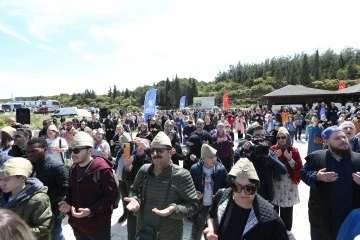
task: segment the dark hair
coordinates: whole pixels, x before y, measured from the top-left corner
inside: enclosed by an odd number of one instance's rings
[[[32,131],[28,129],[20,128],[19,128],[15,131],[20,132],[22,132],[24,136],[24,137],[28,137],[30,140],[32,137]]]
[[[38,145],[42,148],[46,148],[48,147],[46,139],[42,137],[35,137],[37,138],[33,138],[29,140],[27,144],[29,147],[29,145],[40,144]]]
[[[259,130],[264,130],[264,127],[260,125],[252,125],[248,127],[246,131],[247,134],[252,135],[253,135],[254,131]]]
[[[11,147],[11,144],[12,138],[7,132],[3,131],[1,131],[1,138],[0,147],[4,149],[2,150],[9,149],[7,148]]]
[[[35,238],[31,232],[31,231],[29,227],[24,220],[21,219],[18,215],[11,211],[6,209],[0,209],[0,239],[24,240],[35,240]]]
[[[260,187],[260,181],[255,179],[247,179],[251,182],[250,183],[255,185],[258,190]],[[228,179],[231,185],[233,185],[236,178],[237,177],[231,176],[233,175],[228,175]]]

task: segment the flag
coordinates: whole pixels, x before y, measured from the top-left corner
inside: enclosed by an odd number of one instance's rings
[[[338,90],[339,89],[340,90],[346,88],[346,82],[344,81],[340,81],[339,86]]]
[[[225,93],[223,96],[223,109],[228,109],[229,107],[228,97],[228,93]]]
[[[155,116],[156,112],[156,97],[157,89],[149,89],[146,94],[145,96],[144,107],[144,114],[143,116],[145,121],[147,120],[149,115],[153,116],[151,117]]]
[[[183,110],[185,108],[186,96],[182,96],[180,99],[180,103],[179,106],[180,110]]]

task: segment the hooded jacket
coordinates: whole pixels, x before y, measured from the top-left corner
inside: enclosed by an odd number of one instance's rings
[[[239,239],[244,240],[271,240],[275,239],[280,240],[287,240],[289,239],[284,225],[282,221],[279,217],[274,210],[272,205],[267,201],[263,199],[260,195],[256,194],[251,211],[246,223],[244,231],[241,237],[239,235]],[[216,195],[213,203],[209,211],[209,217],[214,220],[214,232],[218,234],[220,226],[226,217],[226,215],[231,213],[228,210],[229,206],[232,200],[232,191],[230,187],[226,189],[220,189]]]
[[[68,213],[69,217],[69,223],[73,229],[75,231],[87,236],[95,236],[109,230],[111,226],[111,217],[113,209],[112,207],[119,195],[118,188],[113,175],[112,164],[101,157],[94,157],[88,168],[81,179],[77,181],[78,164],[74,164],[71,169],[69,175],[69,185],[65,201],[69,204],[77,209],[80,208],[89,208],[91,212],[89,216],[82,218],[76,218],[71,215],[71,212]]]
[[[42,240],[50,240],[50,235],[53,224],[53,213],[52,215],[50,200],[47,194],[47,187],[42,184],[38,179],[34,178],[27,179],[25,188],[20,192],[16,198],[9,202],[8,201],[10,193],[2,193],[0,203],[0,207],[11,210],[20,216],[30,227],[31,231],[37,239]]]

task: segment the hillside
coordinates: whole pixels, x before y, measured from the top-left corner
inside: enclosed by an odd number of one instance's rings
[[[157,99],[157,104],[160,108],[167,109],[178,108],[180,97],[184,95],[188,98],[187,106],[192,105],[192,98],[196,96],[216,96],[216,104],[221,107],[223,93],[228,92],[231,107],[242,106],[254,103],[262,96],[274,90],[290,84],[294,85],[298,84],[310,87],[332,90],[337,90],[340,80],[346,80],[348,86],[355,85],[358,81],[360,77],[360,50],[348,47],[338,53],[336,53],[330,49],[321,54],[317,51],[310,55],[304,53],[269,59],[259,63],[243,63],[239,62],[234,65],[230,65],[228,70],[219,71],[213,82],[208,82],[200,81],[194,78],[179,78],[162,80],[151,86],[147,85],[138,87],[133,92],[128,89],[120,90],[115,85],[109,88],[108,94],[104,95],[97,95],[94,90],[90,90],[86,89],[83,93],[71,94],[61,94],[57,96],[50,96],[18,97],[16,101],[27,100],[51,99],[59,100],[63,106],[74,106],[85,107],[89,106],[100,107],[106,107],[111,110],[128,109],[136,109],[143,106],[146,91],[151,88],[158,88]],[[5,102],[9,99],[2,99],[1,102]]]

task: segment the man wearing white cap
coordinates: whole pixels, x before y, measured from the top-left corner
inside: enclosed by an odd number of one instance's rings
[[[101,157],[91,157],[93,144],[93,140],[91,136],[84,132],[80,132],[75,135],[69,152],[71,153],[74,164],[70,170],[69,179],[69,185],[65,200],[59,203],[59,209],[61,212],[68,213],[69,219],[69,223],[73,229],[75,238],[77,239],[106,240],[111,240],[111,217],[113,210],[113,205],[118,198],[119,194],[117,185],[114,178],[112,168],[112,164]]]
[[[300,172],[301,179],[310,187],[309,204],[309,218],[311,229],[311,239],[335,239],[342,223],[351,210],[360,207],[360,154],[351,151],[348,139],[343,131],[338,126],[333,126],[325,129],[321,135],[329,149],[314,151],[305,158],[306,162]]]
[[[191,235],[191,240],[200,240],[202,236],[202,233],[205,228],[205,223],[208,213],[213,201],[213,197],[219,189],[229,187],[229,183],[227,177],[228,174],[225,168],[218,159],[216,155],[217,150],[213,148],[207,144],[203,144],[201,148],[201,160],[195,164],[191,166],[190,172],[194,182],[197,193],[197,198],[201,201],[200,208],[199,212],[193,216],[193,223]]]
[[[171,163],[171,152],[172,146],[169,137],[163,132],[159,132],[152,142],[149,149],[153,163],[142,166],[137,174],[130,191],[130,197],[123,199],[130,203],[126,206],[130,211],[137,212],[137,236],[145,234],[145,229],[149,229],[154,233],[158,233],[158,239],[165,240],[183,240],[183,219],[188,217],[196,213],[198,209],[198,201],[193,181],[188,171],[176,165]]]

